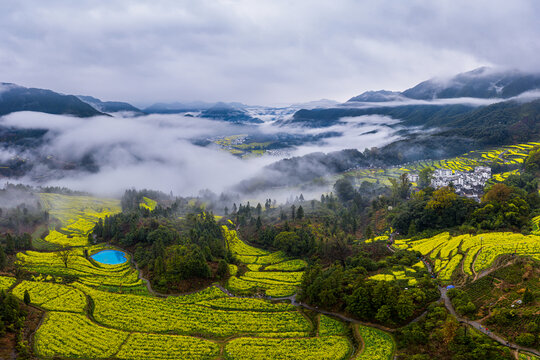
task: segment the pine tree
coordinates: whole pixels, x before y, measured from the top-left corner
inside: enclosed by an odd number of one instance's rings
[[[27,305],[29,305],[31,302],[30,294],[29,294],[28,290],[26,290],[24,291],[23,302]]]
[[[7,264],[7,257],[2,246],[0,246],[0,270],[3,270]]]
[[[297,211],[296,217],[300,220],[304,217],[304,211],[302,206],[299,206],[298,210]]]

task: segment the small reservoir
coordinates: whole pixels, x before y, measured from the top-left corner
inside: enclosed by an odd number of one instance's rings
[[[113,250],[103,250],[91,256],[91,258],[100,263],[114,265],[121,264],[127,261],[127,258],[125,253],[121,251]]]

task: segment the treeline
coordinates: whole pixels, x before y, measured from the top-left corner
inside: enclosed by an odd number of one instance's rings
[[[146,197],[156,201],[169,201],[173,200],[172,195],[168,195],[160,191],[146,189],[140,190],[130,189],[125,191],[122,197],[121,202],[121,206],[123,211],[135,210],[139,208],[140,204],[143,200],[143,197]],[[179,202],[180,198],[176,200]]]
[[[227,264],[235,261],[227,247],[220,227],[216,222],[212,213],[189,214],[183,219],[178,219],[174,206],[167,208],[158,207],[154,212],[139,208],[112,216],[98,222],[89,237],[98,241],[106,241],[130,250],[134,253],[134,259],[150,280],[154,288],[160,291],[187,291],[214,280],[226,277],[228,273],[228,268]]]
[[[49,213],[42,208],[38,198],[33,192],[31,187],[19,184],[16,185],[7,183],[3,189],[0,189],[0,232],[6,232],[21,233],[27,231],[31,231],[40,224],[48,222]]]
[[[420,279],[414,288],[407,288],[406,281],[376,281],[368,279],[369,275],[376,271],[399,266],[411,266],[418,261],[419,253],[407,251],[399,251],[389,256],[383,243],[377,242],[370,247],[364,247],[358,250],[354,255],[347,258],[344,265],[337,263],[324,269],[320,264],[311,267],[307,270],[302,282],[299,299],[310,304],[335,311],[345,312],[359,319],[393,326],[405,323],[423,311],[429,303],[439,298],[439,293],[435,283],[425,272],[425,277]],[[372,259],[385,250],[387,254],[376,261]]]
[[[0,338],[1,338],[8,333],[16,333],[16,339],[17,359],[25,359],[29,358],[30,350],[27,343],[24,339],[23,331],[24,329],[27,312],[15,296],[2,290],[0,293]]]

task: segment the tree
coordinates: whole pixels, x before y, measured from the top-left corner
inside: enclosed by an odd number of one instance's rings
[[[485,202],[496,202],[503,203],[509,200],[513,192],[511,188],[506,185],[501,183],[497,183],[483,196],[482,201]]]
[[[403,293],[399,297],[397,303],[396,308],[398,315],[401,320],[405,320],[409,318],[414,312],[414,305],[412,300],[408,295]]]
[[[391,178],[389,179],[391,183],[392,196],[394,200],[394,202],[398,199],[407,199],[409,195],[411,186],[412,186],[408,179],[407,174],[403,173],[398,180]]]
[[[535,173],[539,171],[540,169],[540,148],[535,148],[537,149],[532,150],[527,157],[524,164],[525,171],[531,173]]]
[[[31,302],[30,294],[29,294],[28,290],[26,290],[24,291],[23,302],[27,305],[29,305]]]
[[[256,222],[256,227],[257,231],[260,231],[262,227],[262,222],[260,216],[258,216]]]
[[[0,246],[0,270],[3,270],[7,264],[7,259],[6,255],[2,246]]]
[[[262,212],[262,207],[260,203],[258,203],[256,207],[257,215],[260,216]]]
[[[353,199],[355,194],[355,190],[351,182],[347,179],[340,179],[338,180],[337,180],[333,187],[340,201],[345,202],[349,201]]]
[[[391,307],[388,305],[382,305],[378,310],[375,316],[375,319],[380,322],[383,323],[387,322],[390,319],[391,315]]]
[[[303,195],[301,192],[299,199],[302,203],[304,200],[305,200]]]
[[[370,225],[368,225],[365,230],[365,235],[366,239],[371,239],[373,236],[373,231]]]
[[[428,201],[426,205],[426,209],[438,209],[440,210],[450,208],[454,201],[458,199],[458,195],[454,191],[454,190],[449,187],[441,187],[433,192],[432,199]]]
[[[419,172],[419,184],[418,184],[420,188],[424,188],[430,186],[432,177],[434,172],[434,169],[430,167],[426,167]]]
[[[516,342],[520,345],[524,346],[529,347],[533,345],[535,341],[535,335],[534,335],[530,333],[520,333],[516,338]]]
[[[304,211],[302,206],[299,206],[298,211],[297,209],[297,213],[296,215],[299,220],[301,220],[304,216]]]
[[[218,263],[217,271],[216,274],[218,278],[222,279],[227,277],[229,273],[229,270],[228,265],[225,260],[221,259],[220,259]]]
[[[294,220],[296,216],[296,209],[295,205],[292,205],[291,208],[291,219]]]
[[[75,255],[72,249],[68,247],[63,247],[63,248],[55,253],[56,255],[62,262],[65,266],[67,268],[69,264],[74,257]]]

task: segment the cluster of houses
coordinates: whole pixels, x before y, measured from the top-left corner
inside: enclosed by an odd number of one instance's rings
[[[483,193],[483,189],[486,183],[491,177],[491,168],[484,166],[477,166],[472,172],[454,171],[451,169],[441,168],[434,171],[431,181],[431,187],[438,188],[451,185],[452,184],[457,194],[478,200],[479,200]],[[417,183],[418,181],[418,174],[410,173],[408,175],[409,181]]]

